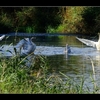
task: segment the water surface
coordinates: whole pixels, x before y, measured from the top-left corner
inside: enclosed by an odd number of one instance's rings
[[[63,78],[66,78],[59,73],[61,72],[63,73],[72,79],[76,82],[79,82],[80,85],[81,77],[84,77],[84,87],[87,88],[88,86],[91,91],[93,88],[92,78],[93,78],[97,86],[100,87],[100,56],[100,52],[95,49],[97,48],[89,47],[87,46],[82,43],[76,39],[76,36],[58,35],[60,36],[34,36],[34,40],[33,41],[37,46],[35,51],[35,55],[42,55],[46,56],[50,66],[49,71],[50,73],[48,74],[55,74],[59,75]],[[4,52],[6,49],[13,50],[13,45],[16,45],[23,37],[21,36],[16,37],[12,36],[14,37],[10,37],[7,39],[5,39],[0,43],[2,48],[2,45],[4,45],[4,47],[2,49]],[[66,44],[66,43],[69,44],[69,45],[71,49],[71,53],[67,54],[64,52]],[[7,52],[6,54],[5,52],[5,56],[7,55],[11,56],[11,53]],[[13,44],[10,43],[14,42],[13,43]],[[23,36],[25,37],[27,36]],[[29,37],[28,35],[27,37]]]

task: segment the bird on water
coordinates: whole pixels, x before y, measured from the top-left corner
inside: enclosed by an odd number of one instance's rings
[[[65,52],[66,53],[71,53],[71,50],[69,45],[67,44],[66,43]]]
[[[99,37],[98,41],[94,41],[90,40],[77,37],[75,38],[77,39],[88,46],[91,46],[97,49],[98,50],[100,50],[100,33],[98,33]]]
[[[34,52],[36,48],[36,44],[32,42],[33,37],[31,38],[25,38],[18,42],[16,46],[13,48],[18,48],[18,52],[22,53],[20,52],[23,51],[22,54],[23,56],[24,54],[27,55],[33,53],[34,53]]]
[[[3,36],[0,36],[0,41],[4,39],[5,37],[5,35],[1,35]]]

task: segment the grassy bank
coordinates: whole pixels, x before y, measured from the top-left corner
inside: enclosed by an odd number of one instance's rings
[[[33,61],[31,66],[29,67],[27,66],[25,61],[25,57],[23,57],[15,56],[17,57],[5,58],[0,59],[0,93],[15,93],[24,94],[29,93],[37,94],[39,93],[46,94],[44,93],[49,94],[78,94],[76,93],[80,94],[93,93],[97,93],[97,87],[94,88],[93,92],[91,92],[88,88],[87,86],[87,89],[84,89],[83,84],[84,86],[84,77],[81,77],[80,79],[80,83],[78,84],[72,79],[61,72],[59,72],[59,75],[55,74],[53,74],[49,75],[48,71],[49,67],[53,67],[51,66],[49,66],[46,57],[42,56],[35,56],[34,60]],[[61,76],[65,77],[64,81],[60,76]]]

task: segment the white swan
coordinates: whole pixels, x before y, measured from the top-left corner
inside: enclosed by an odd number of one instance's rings
[[[98,41],[94,41],[86,39],[84,39],[76,37],[77,39],[88,46],[90,46],[94,47],[98,50],[100,50],[100,33],[98,33],[99,37]]]
[[[17,44],[14,48],[18,49],[17,50],[17,52],[18,52],[22,55],[27,55],[33,53],[34,53],[35,49],[36,49],[36,45],[32,42],[33,37],[31,38],[25,38],[23,39],[18,43]]]
[[[0,42],[3,38],[4,40],[5,35],[3,35],[0,37]]]
[[[65,54],[66,59],[68,59],[69,55],[70,52],[71,54],[71,50],[69,45],[67,44],[66,44],[64,52]]]
[[[67,44],[66,43],[65,52],[66,53],[71,53],[71,50],[69,45]]]

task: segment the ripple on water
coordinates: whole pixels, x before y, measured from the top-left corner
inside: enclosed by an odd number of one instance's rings
[[[48,56],[53,55],[58,55],[67,54],[63,51],[65,51],[65,47],[61,47],[49,46],[37,46],[35,52],[34,50],[34,54],[39,55],[44,55]],[[100,58],[99,54],[100,56],[100,51],[98,51],[94,48],[90,47],[81,48],[75,47],[70,47],[71,51],[72,52],[67,55],[77,55],[88,56],[92,57],[96,59],[100,59]],[[1,51],[0,52],[4,54],[4,56],[14,56],[10,53],[12,52],[12,54],[14,52],[13,47],[14,46],[3,45],[3,47]],[[11,51],[11,52],[6,51],[8,50]]]

